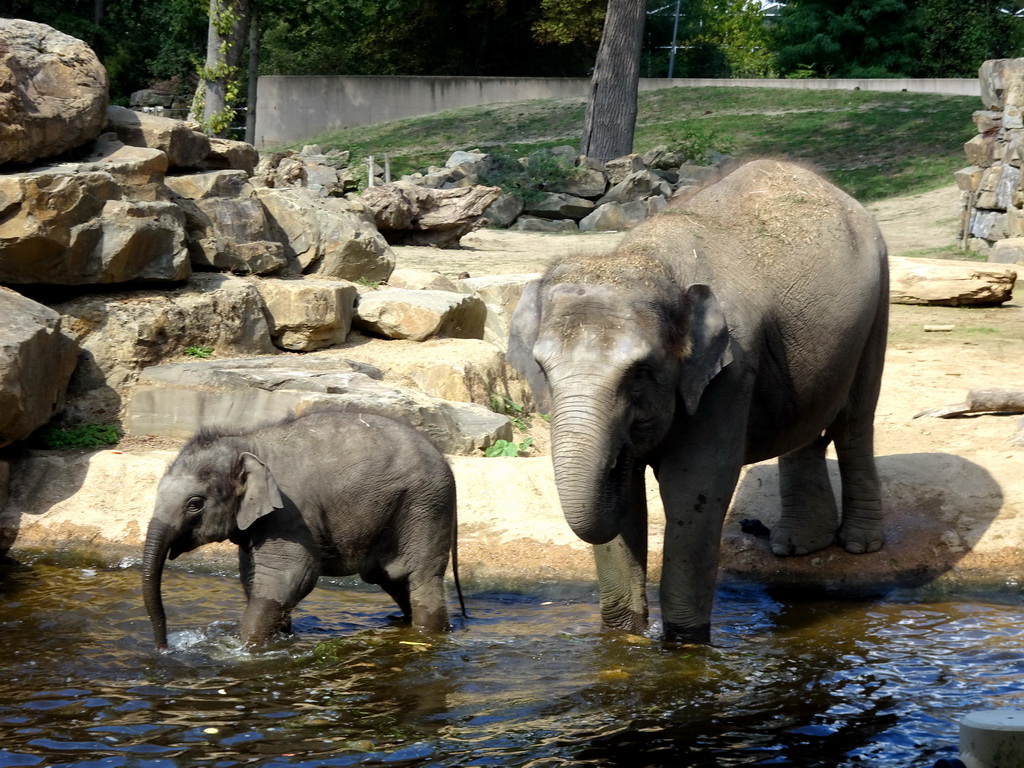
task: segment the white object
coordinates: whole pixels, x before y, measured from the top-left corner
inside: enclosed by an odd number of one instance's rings
[[[1014,709],[1000,709],[972,712],[963,717],[960,722],[960,758],[968,768],[1021,768],[1024,764],[1024,710]]]

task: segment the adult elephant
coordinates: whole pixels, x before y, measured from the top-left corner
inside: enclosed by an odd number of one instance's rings
[[[647,630],[645,467],[653,467],[667,516],[660,598],[666,639],[708,642],[723,520],[743,465],[779,456],[782,514],[771,535],[771,549],[778,555],[806,555],[838,541],[851,553],[876,552],[884,543],[879,486],[873,455],[873,422],[886,344],[888,279],[886,247],[876,224],[858,202],[810,171],[792,164],[765,160],[748,163],[686,201],[678,201],[635,228],[611,254],[570,256],[552,265],[541,279],[528,287],[513,316],[508,358],[527,377],[543,409],[550,402],[554,474],[564,515],[577,536],[595,546],[603,624],[635,633]],[[825,449],[834,440],[842,481],[842,524],[826,469]]]

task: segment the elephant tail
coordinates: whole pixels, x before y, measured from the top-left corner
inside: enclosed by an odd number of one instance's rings
[[[457,504],[456,510],[452,517],[452,537],[451,558],[453,578],[463,618],[469,618],[460,581],[458,567],[458,527]]]

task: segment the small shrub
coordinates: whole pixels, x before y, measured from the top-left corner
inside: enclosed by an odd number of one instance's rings
[[[706,162],[709,153],[720,153],[728,155],[734,150],[733,142],[710,131],[697,126],[687,125],[674,132],[669,139],[670,144],[689,161],[699,164]]]
[[[526,431],[532,426],[530,420],[526,415],[524,407],[516,403],[507,396],[500,396],[492,392],[489,396],[491,409],[496,413],[508,416],[514,427],[520,431]]]
[[[115,425],[109,424],[85,424],[72,427],[44,427],[35,433],[31,443],[43,448],[52,450],[89,449],[118,444],[121,436],[119,428]]]
[[[524,455],[533,442],[533,437],[527,437],[520,443],[499,439],[491,446],[485,450],[485,457],[515,457]]]
[[[506,194],[518,196],[526,203],[535,203],[541,200],[546,193],[563,185],[571,179],[578,171],[564,159],[545,150],[537,150],[521,161],[509,154],[500,152],[491,152],[487,169],[479,175],[479,182],[484,185],[500,187]]]
[[[211,347],[199,345],[194,345],[189,347],[185,351],[185,355],[192,357],[203,359],[211,357],[214,351]]]

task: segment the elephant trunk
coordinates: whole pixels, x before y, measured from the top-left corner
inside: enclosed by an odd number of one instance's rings
[[[144,548],[142,571],[142,589],[145,605],[152,625],[155,643],[158,649],[167,648],[167,631],[166,618],[161,593],[162,571],[175,533],[172,527],[157,520],[152,520],[149,525]]]
[[[555,399],[556,406],[552,415],[552,456],[556,484],[563,512],[569,525],[579,538],[590,544],[605,544],[620,534],[626,494],[624,484],[629,472],[630,459],[612,437],[612,414],[609,408],[602,405],[590,394],[569,398]]]

